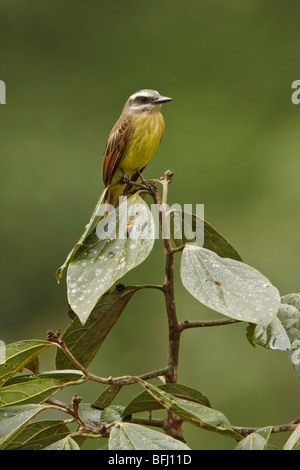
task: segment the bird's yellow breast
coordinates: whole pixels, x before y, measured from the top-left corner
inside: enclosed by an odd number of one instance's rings
[[[162,114],[158,111],[145,114],[137,114],[128,116],[132,122],[133,130],[120,163],[123,171],[130,177],[135,173],[145,167],[149,163],[161,140],[165,125]]]

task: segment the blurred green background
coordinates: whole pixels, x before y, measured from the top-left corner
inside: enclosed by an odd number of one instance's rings
[[[253,0],[249,2],[205,0],[99,1],[42,1],[0,0],[0,77],[7,85],[7,104],[0,107],[1,143],[1,315],[0,338],[8,343],[27,338],[44,338],[48,329],[65,328],[68,323],[65,281],[58,287],[54,274],[82,232],[102,190],[101,161],[108,134],[129,95],[142,88],[153,88],[174,99],[163,108],[166,126],[163,142],[144,174],[149,178],[159,178],[167,168],[176,172],[170,191],[170,203],[205,203],[205,218],[230,241],[247,263],[261,271],[283,294],[300,291],[299,232],[300,108],[291,103],[291,83],[299,77],[299,4],[294,1]],[[185,331],[181,340],[180,382],[198,389],[209,397],[213,407],[222,411],[235,426],[260,426],[290,422],[299,414],[299,383],[284,353],[251,347],[245,338],[245,324]],[[167,324],[161,292],[146,291],[135,294],[91,366],[92,371],[103,376],[141,373],[165,366],[167,358]],[[162,243],[158,240],[150,257],[124,279],[125,283],[160,283],[163,278]],[[176,258],[176,298],[179,319],[211,319],[221,317],[201,305],[182,288],[178,272],[180,258]],[[232,449],[233,441],[187,425],[185,436],[192,449]],[[78,391],[85,401],[92,401],[99,392],[99,386],[88,385]],[[120,398],[128,400],[137,389],[127,387]],[[43,367],[53,368],[52,358],[44,357]],[[274,436],[273,443],[280,444],[289,436]],[[65,390],[65,400],[71,400],[71,390]]]

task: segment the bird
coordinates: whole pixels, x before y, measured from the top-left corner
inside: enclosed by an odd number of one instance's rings
[[[143,182],[142,172],[148,164],[161,141],[165,126],[164,119],[161,113],[161,105],[172,100],[172,98],[160,95],[157,91],[150,89],[143,89],[132,94],[127,100],[120,116],[110,133],[105,149],[103,157],[102,172],[104,185],[107,189],[106,202],[114,207],[118,205],[120,196],[122,196],[129,181],[136,181],[140,176]]]

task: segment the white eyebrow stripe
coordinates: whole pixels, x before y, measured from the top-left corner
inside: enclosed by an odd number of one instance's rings
[[[137,99],[135,98],[143,97],[147,98],[151,96],[148,92],[148,94],[144,93],[139,93],[141,94],[135,94],[130,97],[133,99]]]

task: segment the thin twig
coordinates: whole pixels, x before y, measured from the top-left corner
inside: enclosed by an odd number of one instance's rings
[[[73,409],[64,403],[53,398],[49,398],[44,402],[59,409],[72,416],[74,419],[75,421],[75,415],[74,417]]]
[[[135,287],[138,287],[140,289],[154,289],[159,290],[163,292],[164,292],[164,286],[162,285],[146,284],[142,285],[138,285]]]
[[[273,426],[271,433],[276,433],[294,431],[298,425],[297,423],[291,422],[291,423],[280,425]],[[243,427],[233,426],[233,430],[245,437],[246,436],[252,433],[259,431],[261,428],[257,427]]]
[[[135,424],[139,424],[149,426],[158,427],[163,428],[165,424],[165,419],[157,419],[151,418],[153,419],[141,418],[131,418],[130,422]]]
[[[71,352],[64,342],[60,338],[60,330],[57,330],[56,334],[52,331],[48,331],[47,339],[55,343],[62,349],[64,353],[76,367],[82,372],[84,376],[82,381],[91,380],[101,384],[110,385],[114,384],[119,385],[130,385],[136,383],[140,380],[147,380],[161,376],[167,376],[170,372],[170,368],[168,367],[148,372],[139,376],[133,376],[129,375],[117,377],[112,377],[104,378],[91,373],[83,367],[80,363]]]
[[[161,201],[160,195],[156,187],[154,189],[152,195],[154,201],[159,211],[159,220],[163,238],[165,258],[165,279],[163,288],[165,300],[168,321],[169,335],[169,352],[168,365],[170,369],[170,373],[166,377],[166,383],[176,383],[178,379],[179,344],[180,338],[180,331],[176,312],[174,288],[174,268],[172,246],[169,238],[165,236],[165,230],[167,226],[166,219],[165,210],[167,199],[168,185],[170,184],[173,174],[171,171],[167,171],[161,181],[162,186],[163,184],[163,197]]]
[[[226,325],[237,323],[241,322],[240,321],[235,319],[229,318],[226,318],[222,319],[211,320],[197,321],[187,321],[179,322],[179,325],[180,331],[184,331],[184,330],[192,328],[205,327],[221,326]]]
[[[173,172],[166,171],[160,182],[163,187],[162,200],[156,185],[151,194],[155,204],[159,212],[159,221],[163,239],[165,259],[165,279],[163,287],[168,322],[169,340],[169,347],[168,362],[169,372],[166,376],[166,383],[177,383],[178,379],[179,348],[180,344],[180,331],[177,317],[175,301],[174,284],[174,268],[173,251],[167,229],[166,209],[167,203],[168,187],[172,180]],[[165,420],[163,428],[167,434],[180,439],[182,438],[182,419],[177,416],[168,410],[168,418]]]
[[[182,252],[184,249],[186,245],[182,245],[176,248],[172,248],[172,254],[179,252]]]

